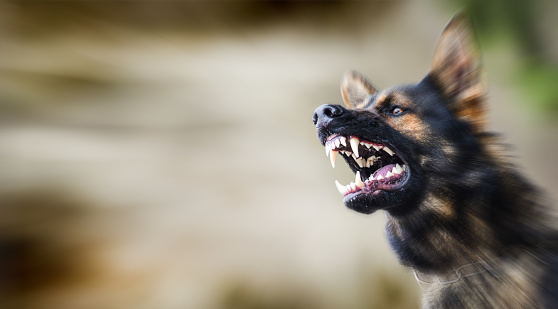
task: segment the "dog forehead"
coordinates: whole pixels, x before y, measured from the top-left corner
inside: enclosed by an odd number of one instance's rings
[[[397,85],[383,90],[369,98],[368,107],[381,108],[391,104],[406,106],[412,105],[415,101],[410,98],[412,98],[412,94],[410,90],[412,86],[406,85]]]

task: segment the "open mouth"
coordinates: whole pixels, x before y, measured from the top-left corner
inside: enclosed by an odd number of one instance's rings
[[[341,154],[355,172],[355,181],[345,186],[341,185],[338,181],[335,182],[338,190],[345,198],[350,198],[362,194],[378,194],[383,191],[394,191],[402,188],[408,179],[410,172],[403,159],[400,158],[394,150],[386,145],[376,142],[368,141],[355,136],[344,136],[335,134],[328,137],[325,144],[326,154],[330,157],[332,166],[335,167],[335,161],[338,154]]]

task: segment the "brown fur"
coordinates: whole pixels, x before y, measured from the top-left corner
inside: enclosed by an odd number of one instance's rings
[[[416,275],[424,289],[423,308],[558,308],[558,231],[555,211],[548,207],[540,192],[518,173],[507,157],[507,152],[494,135],[486,131],[484,99],[486,90],[479,57],[468,20],[460,13],[446,27],[435,50],[432,68],[423,81],[415,85],[396,86],[379,92],[359,73],[349,72],[342,81],[342,95],[347,108],[335,105],[324,105],[315,110],[314,119],[320,140],[325,144],[329,136],[355,136],[362,140],[389,146],[396,156],[385,157],[373,167],[364,168],[355,164],[350,156],[344,156],[350,167],[364,176],[364,181],[382,167],[397,163],[405,164],[408,171],[389,187],[380,187],[380,181],[372,181],[358,190],[344,195],[345,206],[363,213],[385,210],[387,214],[386,233],[391,245],[402,264],[410,268]]]

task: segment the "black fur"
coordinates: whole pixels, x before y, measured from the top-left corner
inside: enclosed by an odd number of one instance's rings
[[[414,85],[398,86],[379,92],[360,74],[352,72],[346,76],[343,86],[343,97],[348,108],[337,105],[323,105],[315,111],[314,118],[320,142],[325,145],[334,136],[352,137],[386,146],[395,151],[395,157],[406,165],[407,171],[394,189],[376,190],[374,183],[344,197],[345,206],[367,215],[381,209],[387,212],[386,232],[389,243],[402,264],[413,269],[419,276],[432,279],[426,288],[423,303],[424,308],[558,308],[558,235],[554,210],[546,206],[540,191],[527,181],[508,160],[505,147],[499,144],[496,136],[485,131],[482,104],[482,80],[479,72],[480,64],[471,43],[468,22],[461,14],[450,22],[438,44],[432,70],[422,81]],[[351,156],[343,155],[352,170],[362,172],[365,181],[377,168],[391,163],[390,158],[373,168],[361,168]],[[461,273],[464,277],[452,283],[445,279],[457,277],[463,265],[484,265],[481,273]]]

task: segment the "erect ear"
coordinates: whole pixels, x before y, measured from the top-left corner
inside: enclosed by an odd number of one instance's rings
[[[366,104],[365,100],[373,93],[377,92],[370,82],[362,75],[355,71],[350,71],[344,74],[341,85],[341,91],[344,102],[348,108],[361,108]]]
[[[469,20],[464,12],[460,12],[453,17],[444,30],[435,49],[432,66],[429,76],[435,81],[442,91],[450,109],[457,117],[470,122],[476,130],[482,130],[484,123],[484,108],[483,104],[486,88],[481,68],[480,58]]]

